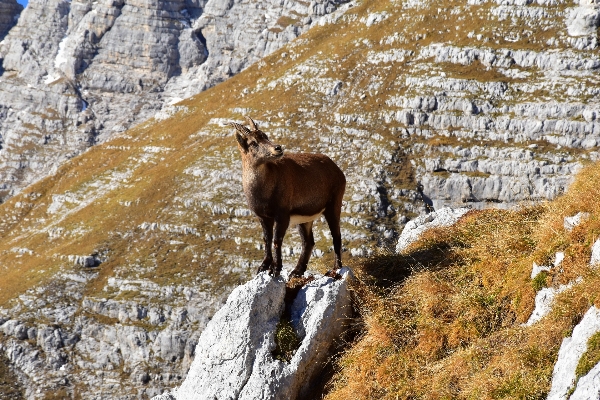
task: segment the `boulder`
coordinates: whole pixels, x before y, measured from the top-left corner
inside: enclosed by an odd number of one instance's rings
[[[568,231],[571,231],[577,226],[589,218],[590,214],[586,212],[580,212],[575,215],[571,217],[565,217],[564,220],[564,229]]]
[[[600,310],[592,306],[586,313],[581,321],[573,330],[572,336],[564,339],[559,350],[558,359],[554,367],[551,390],[547,398],[549,400],[567,400],[571,392],[574,396],[576,391],[572,392],[576,384],[577,384],[575,371],[581,357],[587,349],[587,343],[590,337],[600,330]],[[596,369],[596,375],[598,368],[593,368],[589,375]],[[596,396],[585,398],[598,398]],[[584,390],[583,385],[580,394]],[[584,398],[578,395],[577,398]],[[590,380],[595,379],[590,376]]]
[[[574,283],[578,283],[582,280],[580,278],[565,285],[561,285],[557,288],[553,288],[551,287],[542,289],[537,292],[535,300],[535,307],[531,315],[528,320],[523,326],[530,326],[536,323],[551,312],[555,296],[571,288]]]
[[[579,379],[577,383],[577,387],[569,399],[570,400],[583,400],[596,399],[600,398],[600,363],[598,363],[584,376]]]
[[[282,278],[275,279],[264,273],[234,290],[223,307],[217,312],[200,336],[191,368],[182,386],[172,393],[166,393],[153,399],[175,399],[179,400],[206,398],[231,399],[284,399],[304,398],[311,390],[311,385],[318,376],[327,361],[332,345],[345,329],[345,321],[351,312],[348,284],[351,271],[346,268],[340,271],[344,277],[339,280],[328,277],[320,277],[302,287],[288,309],[292,325],[301,343],[289,362],[274,359],[276,327],[285,309],[286,284]]]
[[[600,9],[594,0],[584,0],[579,7],[574,8],[568,16],[566,20],[567,29],[569,36],[585,36],[594,34],[600,24]]]
[[[447,207],[422,216],[417,217],[406,224],[398,240],[396,248],[396,252],[400,253],[406,249],[410,244],[418,240],[425,231],[435,227],[443,227],[452,225],[461,217],[469,211],[469,208],[462,208],[454,209]]]

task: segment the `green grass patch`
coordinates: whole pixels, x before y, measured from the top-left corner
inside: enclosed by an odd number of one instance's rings
[[[295,352],[300,346],[301,342],[296,333],[288,316],[283,316],[277,325],[275,335],[276,348],[273,353],[273,357],[278,360],[289,363]]]
[[[576,368],[576,375],[577,379],[584,376],[588,374],[591,369],[600,362],[600,332],[597,332],[589,338],[587,345],[587,350],[581,357]]]
[[[532,281],[532,285],[533,289],[537,292],[543,288],[547,287],[548,286],[547,281],[548,275],[549,275],[547,271],[540,271],[542,272],[538,273]]]

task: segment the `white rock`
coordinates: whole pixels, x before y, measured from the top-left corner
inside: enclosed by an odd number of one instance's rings
[[[584,376],[579,379],[577,385],[576,389],[568,400],[583,400],[596,399],[600,398],[600,362]]]
[[[165,393],[158,396],[153,397],[152,400],[176,400],[176,399],[172,393]]]
[[[592,248],[592,253],[591,257],[590,264],[592,267],[596,266],[600,264],[600,239],[597,239]]]
[[[563,261],[565,256],[564,252],[556,252],[555,256],[554,267],[558,267],[562,262]]]
[[[551,270],[551,266],[544,266],[542,265],[538,266],[537,263],[533,262],[533,265],[531,275],[531,279],[533,279],[541,272],[545,271],[549,271]]]
[[[593,34],[600,24],[600,8],[592,5],[587,5],[574,8],[566,19],[567,31],[570,36],[584,36]]]
[[[405,226],[398,240],[396,248],[396,252],[400,253],[406,249],[409,245],[419,239],[423,232],[435,227],[443,227],[452,225],[462,216],[469,211],[469,208],[462,208],[454,209],[447,207],[422,216],[420,216],[408,222]]]
[[[600,330],[600,311],[596,307],[592,306],[586,313],[581,321],[573,330],[572,336],[563,339],[553,373],[551,389],[547,399],[550,400],[563,400],[568,398],[568,393],[572,388],[575,383],[575,370],[580,359],[587,349],[587,343],[590,337]],[[585,388],[582,388],[581,393],[589,386],[586,382]],[[598,398],[597,397],[585,397],[586,399]],[[583,399],[584,397],[577,397]]]
[[[351,273],[349,269],[343,269],[344,280],[322,277],[306,285],[298,294],[291,307],[292,324],[303,341],[289,363],[273,359],[272,352],[275,348],[274,335],[276,327],[284,308],[285,285],[283,279],[274,279],[265,274],[260,274],[251,281],[235,289],[229,297],[225,306],[215,314],[199,339],[195,357],[187,377],[181,387],[172,394],[178,400],[207,398],[230,399],[286,399],[301,398],[309,389],[310,383],[326,360],[331,343],[341,334],[344,328],[343,320],[350,311],[350,299],[347,280]]]
[[[578,278],[575,282],[571,282],[565,285],[561,285],[557,288],[544,288],[539,291],[536,295],[535,302],[535,308],[527,322],[523,326],[530,326],[534,324],[540,320],[550,312],[552,308],[552,304],[554,299],[556,295],[565,291],[569,289],[576,283],[580,282],[582,278]]]
[[[388,18],[388,13],[384,11],[384,12],[379,13],[375,13],[369,14],[369,16],[365,19],[361,19],[361,22],[365,23],[366,26],[369,27],[382,21]]]
[[[571,231],[577,226],[588,218],[589,218],[589,213],[585,212],[580,212],[575,215],[571,217],[565,217],[564,220],[564,229],[568,231]]]

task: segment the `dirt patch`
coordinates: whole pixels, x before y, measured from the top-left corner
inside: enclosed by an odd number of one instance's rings
[[[8,360],[4,357],[0,357],[0,398],[7,400],[20,400],[25,399],[24,394],[24,389],[20,384],[16,375],[9,366]]]

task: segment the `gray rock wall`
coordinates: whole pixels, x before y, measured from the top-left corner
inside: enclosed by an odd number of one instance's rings
[[[82,271],[74,267],[73,272],[60,273],[45,287],[32,290],[16,299],[10,309],[0,310],[0,332],[4,333],[0,348],[25,388],[25,398],[30,399],[43,399],[47,394],[63,390],[68,399],[77,396],[88,399],[134,399],[151,397],[181,383],[192,361],[199,334],[218,307],[225,293],[206,292],[191,286],[177,285],[161,286],[146,280],[126,280],[110,278],[104,292],[132,295],[133,299],[109,299],[84,296],[86,282],[97,278],[97,270]]]
[[[96,1],[32,0],[0,45],[0,149],[0,200],[12,195],[26,185],[50,173],[64,161],[83,151],[89,146],[102,141],[152,116],[165,105],[195,94],[228,78],[306,31],[314,18],[334,11],[338,2],[329,0],[308,3],[289,1],[270,1],[266,2],[209,0],[187,1],[104,0]],[[14,4],[3,0],[0,9],[14,14]]]

